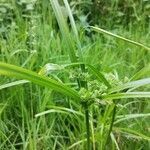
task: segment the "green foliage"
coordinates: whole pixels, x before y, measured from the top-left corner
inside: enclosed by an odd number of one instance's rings
[[[55,89],[55,90],[65,94],[66,95],[70,96],[76,99],[79,99],[80,98],[76,92],[66,87],[61,83],[59,83],[53,80],[39,75],[35,73],[25,69],[15,66],[3,63],[0,63],[0,74],[2,75],[9,76],[26,79],[42,86],[45,86],[50,88]]]
[[[149,115],[150,82],[149,73],[149,33],[143,32],[148,30],[146,21],[148,4],[147,1],[119,1],[115,0],[111,1],[79,1],[70,1],[70,6],[67,0],[60,1],[56,0],[45,0],[41,1],[35,0],[23,1],[25,0],[13,1],[2,0],[0,7],[1,16],[0,28],[6,27],[0,33],[0,80],[0,149],[66,149],[91,149],[95,150],[112,149],[149,149]],[[96,27],[89,27],[90,22],[94,24],[99,24],[111,27],[113,30],[109,31]],[[131,28],[127,31],[122,25],[122,20],[124,25],[130,24]],[[131,26],[138,23],[139,27]],[[102,21],[99,22],[99,14]],[[146,25],[144,30],[142,24]],[[91,22],[89,19],[92,14]],[[97,31],[102,34],[96,34]],[[134,41],[128,39],[136,39]],[[144,11],[141,15],[142,9]]]
[[[127,26],[131,23],[132,24],[136,25],[146,23],[144,24],[148,25],[149,15],[149,13],[148,13],[150,9],[148,0],[135,0],[137,1],[131,0],[111,0],[113,1],[105,0],[92,0],[93,4],[92,5],[91,14],[91,18],[93,22],[93,24],[95,24],[106,25],[104,24],[110,25],[109,23],[110,21],[114,23],[116,25],[121,24]],[[92,18],[92,15],[93,16],[95,17]]]

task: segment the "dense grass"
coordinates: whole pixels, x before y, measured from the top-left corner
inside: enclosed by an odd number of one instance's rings
[[[5,85],[6,83],[10,83],[17,80],[14,78],[0,76],[0,148],[5,150],[10,149],[14,150],[19,149],[35,149],[39,150],[52,149],[86,149],[87,145],[87,140],[90,140],[90,149],[121,149],[127,149],[131,150],[136,149],[146,150],[150,149],[149,125],[150,125],[149,117],[150,115],[149,111],[150,105],[148,98],[139,98],[140,94],[134,98],[121,99],[113,101],[109,100],[109,96],[105,95],[106,86],[100,82],[90,68],[88,68],[89,74],[86,73],[88,65],[94,67],[98,73],[102,72],[112,87],[123,84],[132,80],[148,78],[150,73],[149,64],[150,59],[148,50],[104,34],[99,34],[84,26],[77,20],[74,28],[72,27],[73,23],[68,22],[69,28],[59,20],[54,8],[49,1],[43,0],[42,2],[38,2],[34,5],[32,10],[26,10],[25,6],[16,4],[14,1],[9,2],[13,8],[14,16],[11,22],[4,20],[1,24],[4,30],[0,35],[0,61],[23,67],[38,73],[34,77],[38,76],[40,81],[40,75],[45,76],[41,70],[46,64],[50,67],[57,63],[59,66],[54,66],[54,71],[49,70],[46,74],[50,79],[46,82],[54,80],[68,84],[67,88],[73,87],[68,93],[62,83],[62,88],[55,91],[56,87],[47,86],[43,87],[34,84],[30,82],[22,81],[15,86],[11,84]],[[132,23],[126,27],[120,24],[116,27],[114,22],[109,23],[107,30],[111,32],[133,40],[149,46],[150,32],[150,25],[145,25],[144,19],[141,24],[135,27]],[[87,91],[78,85],[75,78],[82,81],[84,76],[87,76],[88,85],[91,91],[99,90],[103,95],[93,104],[88,107],[89,116],[85,116],[86,108],[84,109],[83,101],[73,99],[74,97],[70,98],[56,92],[60,90],[64,94],[68,95],[73,90],[80,91],[79,93],[83,99],[89,94],[84,95]],[[130,91],[150,91],[149,84]],[[62,72],[60,65],[69,66]],[[134,75],[146,66],[145,70],[135,76]],[[78,55],[77,60],[79,59],[78,64],[70,64],[76,61],[76,55]],[[89,136],[87,139],[87,125],[89,123]],[[109,134],[109,130],[113,119],[113,126]],[[127,89],[121,87],[121,91],[126,92]],[[75,35],[75,27],[78,31],[78,35]],[[116,110],[114,121],[112,114]],[[38,80],[31,79],[33,82],[38,83]],[[61,26],[67,29],[61,30],[60,31]],[[88,64],[84,69],[83,64]],[[134,88],[134,86],[128,86],[128,88]],[[58,28],[57,20],[60,23]],[[88,117],[89,122],[87,122],[86,117]],[[0,70],[3,69],[1,64]],[[24,71],[28,76],[26,70]],[[27,77],[25,79],[31,80]],[[70,39],[71,43],[67,40]],[[9,87],[3,87],[4,85]]]

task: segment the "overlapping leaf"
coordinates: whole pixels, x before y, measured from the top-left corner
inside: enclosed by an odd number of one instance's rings
[[[47,87],[59,92],[67,96],[69,96],[75,99],[78,99],[79,101],[80,98],[77,92],[61,83],[58,82],[54,80],[40,75],[34,72],[17,66],[4,63],[0,63],[0,75],[3,75],[11,77],[16,77],[16,78],[28,80],[39,85]]]

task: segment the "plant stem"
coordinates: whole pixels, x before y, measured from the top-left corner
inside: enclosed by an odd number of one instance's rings
[[[116,108],[116,104],[115,104],[113,109],[111,123],[109,129],[108,134],[106,138],[106,142],[104,146],[107,146],[105,145],[109,142],[110,136],[110,134],[112,130],[114,121],[115,120],[116,110],[117,106]]]
[[[87,103],[86,103],[84,107],[85,111],[86,127],[86,132],[87,136],[86,134],[87,138],[87,150],[90,150],[90,130],[89,117],[89,109]]]
[[[90,150],[90,130],[89,115],[89,107],[87,103],[88,102],[85,102],[84,109],[85,109],[85,113],[86,127],[86,132],[87,136],[86,134],[87,138],[87,150]],[[81,87],[86,88],[84,89],[88,89],[87,82],[88,81],[84,81],[80,80]],[[85,69],[85,65],[84,64],[80,66],[83,73],[86,72]]]
[[[75,36],[76,41],[78,46],[79,60],[82,61],[83,61],[83,57],[81,45],[79,38],[77,29],[75,23],[71,10],[69,4],[67,0],[63,0],[64,3],[67,11],[68,13],[69,18],[73,32]],[[89,114],[88,105],[86,101],[84,106],[85,112],[86,125],[87,135],[87,150],[90,150],[90,130],[89,125],[90,127],[89,122]],[[83,88],[88,89],[87,82],[86,80],[83,80],[79,78],[77,78],[77,81],[79,89]],[[86,72],[85,66],[86,65],[82,64],[81,63],[80,68],[83,74],[84,73]],[[78,61],[77,57],[76,60],[75,58],[76,62]],[[74,53],[75,55],[75,50]],[[73,60],[72,62],[74,62]]]

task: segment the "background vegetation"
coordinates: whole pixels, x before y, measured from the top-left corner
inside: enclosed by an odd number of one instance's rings
[[[77,91],[83,100],[98,92],[102,97],[96,97],[96,103],[89,101],[88,112],[89,116],[84,116],[87,111],[84,107],[84,101],[77,100],[65,96],[55,91],[55,88],[59,91],[66,92],[66,96],[70,92],[74,93],[72,90],[55,87],[51,89],[37,85],[25,80],[20,80],[0,75],[0,148],[5,150],[10,149],[14,150],[19,149],[35,149],[39,150],[52,149],[87,149],[88,139],[90,142],[89,149],[98,150],[104,149],[137,150],[146,150],[150,149],[150,130],[149,126],[150,106],[149,99],[139,94],[135,95],[130,98],[119,98],[115,101],[109,100],[115,98],[105,95],[108,91],[112,94],[119,91],[124,92],[131,88],[129,91],[149,91],[150,61],[149,51],[143,48],[104,34],[99,34],[91,29],[89,26],[95,26],[100,27],[114,33],[149,46],[150,34],[150,5],[149,0],[88,0],[84,1],[78,0],[69,0],[71,11],[75,21],[75,25],[70,21],[68,10],[63,1],[59,1],[60,7],[55,7],[55,0],[0,0],[0,61],[26,68],[56,81],[67,84],[67,87],[71,87]],[[98,80],[101,76],[100,72],[112,88],[112,92],[108,90],[106,85]],[[67,24],[62,21],[56,10],[60,10]],[[143,79],[133,85],[127,83],[138,79]],[[88,129],[86,117],[88,117],[90,134],[86,133]],[[0,65],[0,74],[2,74],[3,65]],[[86,84],[88,85],[89,93],[85,89]],[[116,110],[114,121],[112,113]],[[94,67],[94,71],[88,67],[88,65]],[[121,86],[118,91],[114,88]],[[110,126],[113,121],[113,127]],[[78,32],[76,35],[76,28]],[[146,86],[140,86],[141,84]]]

